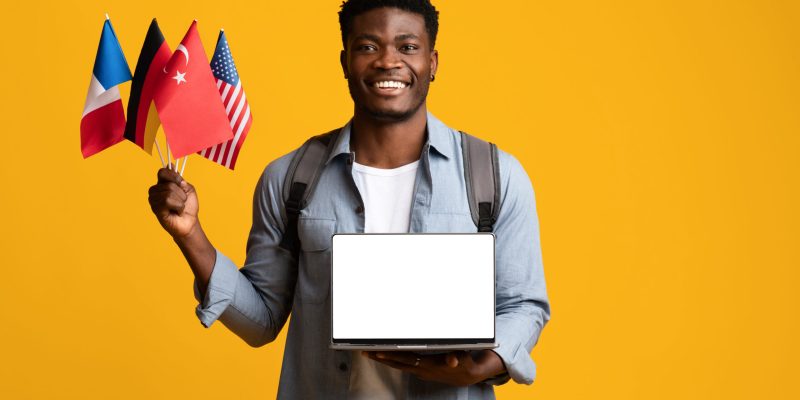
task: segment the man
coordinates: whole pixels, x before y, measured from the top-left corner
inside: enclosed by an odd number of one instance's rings
[[[286,172],[294,152],[269,163],[255,189],[253,223],[248,240],[245,266],[240,270],[210,244],[198,220],[198,200],[193,186],[168,169],[158,171],[158,184],[150,188],[150,204],[161,225],[172,235],[196,276],[197,315],[206,328],[217,319],[253,347],[273,341],[292,312],[286,344],[278,397],[303,399],[324,398],[374,399],[387,398],[494,398],[493,386],[510,380],[531,384],[536,370],[529,354],[549,316],[539,245],[538,225],[532,188],[520,164],[509,155],[500,151],[501,209],[494,230],[496,237],[496,334],[498,349],[433,355],[398,352],[362,353],[330,350],[330,237],[335,232],[476,232],[467,203],[459,135],[427,112],[426,95],[437,70],[438,54],[434,48],[438,25],[438,13],[428,0],[348,0],[339,13],[344,48],[340,60],[354,104],[354,117],[339,133],[310,203],[302,212],[297,225],[301,248],[297,257],[279,246],[287,225],[282,195]]]

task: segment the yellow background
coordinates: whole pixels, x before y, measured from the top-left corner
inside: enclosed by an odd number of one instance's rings
[[[800,238],[798,161],[800,117],[800,3],[793,1],[472,1],[440,0],[440,67],[428,106],[444,122],[494,141],[521,159],[537,191],[545,267],[554,315],[533,354],[540,370],[533,386],[507,385],[497,388],[498,398],[693,399],[798,398]],[[84,161],[79,152],[79,122],[105,12],[109,12],[132,71],[151,17],[156,16],[172,49],[195,17],[210,58],[219,28],[224,26],[253,111],[254,123],[234,174],[195,155],[187,165],[187,178],[199,188],[202,221],[213,243],[235,261],[243,261],[253,186],[266,163],[298,146],[306,137],[344,124],[353,109],[338,62],[340,43],[337,15],[339,0],[322,1],[180,2],[145,1],[113,2],[14,2],[3,6],[2,95],[3,146],[0,239],[0,398],[273,398],[276,393],[284,338],[254,350],[218,324],[205,331],[195,318],[191,274],[179,251],[151,214],[146,199],[160,162],[126,142]],[[125,105],[131,84],[121,85]]]

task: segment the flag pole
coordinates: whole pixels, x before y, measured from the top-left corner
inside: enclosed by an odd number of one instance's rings
[[[172,168],[172,158],[170,146],[169,147],[168,141],[166,142],[167,146],[167,150],[168,156],[167,161],[168,159],[168,167],[171,168]]]
[[[162,165],[162,168],[165,168],[165,164],[161,150],[159,145],[157,141],[154,141],[156,146],[157,151]]]
[[[186,163],[188,160],[188,155],[184,157],[184,159],[183,164],[181,168],[180,175],[182,178]]]

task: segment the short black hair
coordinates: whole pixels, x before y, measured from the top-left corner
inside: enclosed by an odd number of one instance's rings
[[[341,9],[338,13],[343,45],[346,50],[347,44],[347,37],[351,31],[354,17],[371,10],[378,8],[388,7],[395,8],[414,13],[419,14],[424,18],[425,25],[430,41],[432,50],[434,48],[438,31],[438,12],[429,0],[346,0],[341,4]]]

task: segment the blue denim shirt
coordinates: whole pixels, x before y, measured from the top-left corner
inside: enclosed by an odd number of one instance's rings
[[[282,190],[286,173],[294,152],[277,159],[267,166],[256,187],[253,202],[253,221],[248,240],[245,265],[240,269],[219,251],[205,297],[200,299],[195,285],[195,294],[200,302],[195,312],[206,328],[217,319],[251,346],[261,346],[274,340],[291,315],[277,397],[286,399],[347,398],[352,352],[330,350],[330,250],[332,233],[364,232],[365,217],[360,207],[360,196],[353,180],[350,144],[350,122],[338,137],[309,205],[302,212],[298,225],[301,248],[298,260],[279,246],[285,227]],[[532,186],[520,163],[502,150],[499,156],[501,185],[500,212],[495,226],[496,244],[496,339],[499,347],[495,350],[505,364],[508,374],[468,387],[455,387],[409,377],[408,399],[494,399],[493,385],[509,381],[528,384],[533,382],[536,370],[530,353],[550,315],[542,264],[537,214]],[[467,199],[459,133],[429,114],[427,120],[427,141],[423,148],[412,201],[409,232],[476,232]]]

